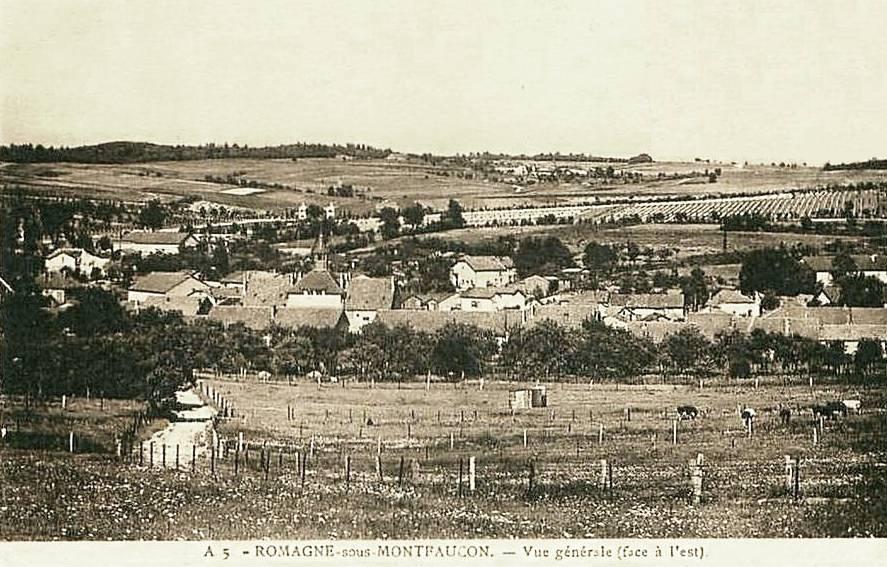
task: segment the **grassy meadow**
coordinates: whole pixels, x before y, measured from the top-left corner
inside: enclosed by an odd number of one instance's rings
[[[506,402],[511,384],[497,382],[453,384],[375,384],[262,383],[213,380],[203,382],[234,408],[234,416],[218,423],[219,449],[214,458],[205,453],[194,471],[122,462],[103,452],[69,454],[62,450],[22,451],[4,444],[0,450],[0,467],[4,480],[0,513],[1,539],[197,539],[294,538],[555,537],[860,537],[887,535],[887,511],[883,494],[885,389],[862,389],[838,384],[792,385],[770,382],[753,385],[652,385],[553,384],[548,387],[549,407],[511,412]],[[811,403],[857,396],[863,400],[863,414],[826,422],[814,445]],[[795,502],[784,486],[784,455],[800,458],[800,498]],[[704,454],[704,485],[701,505],[690,504],[690,462]],[[751,437],[737,414],[737,404],[756,408],[758,415]],[[702,412],[697,420],[675,421],[676,405],[693,404]],[[600,486],[601,458],[612,466],[612,489]],[[782,425],[776,411],[780,404],[793,410],[791,422]],[[476,488],[470,491],[468,458],[476,458]],[[240,433],[247,450],[235,452]],[[462,496],[459,489],[460,459],[462,464]]]

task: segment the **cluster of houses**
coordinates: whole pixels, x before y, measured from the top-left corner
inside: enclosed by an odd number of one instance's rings
[[[518,328],[528,328],[548,320],[574,330],[590,319],[656,341],[692,326],[709,339],[729,331],[751,332],[755,330],[799,335],[823,342],[842,342],[848,352],[853,353],[862,338],[881,340],[887,349],[887,308],[808,307],[808,298],[784,299],[781,307],[763,314],[760,295],[748,296],[730,288],[718,291],[699,311],[687,311],[684,295],[678,290],[647,294],[623,294],[604,291],[572,291],[569,278],[535,276],[519,279],[511,258],[464,255],[457,258],[450,271],[453,292],[422,294],[399,291],[394,278],[330,272],[323,244],[314,251],[316,268],[308,272],[286,274],[264,271],[235,272],[217,281],[205,281],[186,271],[150,273],[137,277],[127,291],[127,305],[135,311],[151,307],[179,312],[186,318],[206,318],[228,325],[240,323],[257,330],[277,326],[293,328],[305,326],[357,333],[375,320],[391,326],[404,324],[430,333],[450,323],[464,323],[486,329],[504,341]],[[58,306],[65,303],[68,290],[86,285],[69,274],[78,273],[97,279],[106,274],[111,259],[76,248],[59,248],[46,257],[42,287]],[[192,236],[177,232],[133,232],[121,238],[116,245],[125,252],[174,253],[198,243]],[[861,273],[887,282],[887,257],[861,256],[853,258]],[[832,285],[832,260],[829,256],[804,259],[827,291]],[[827,296],[817,297],[821,305],[828,305]]]

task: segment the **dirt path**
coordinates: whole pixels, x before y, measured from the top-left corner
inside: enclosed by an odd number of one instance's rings
[[[214,433],[212,419],[216,413],[216,409],[204,404],[194,389],[177,393],[177,402],[186,408],[175,412],[178,421],[171,421],[167,427],[155,433],[146,444],[145,462],[158,466],[175,467],[177,449],[179,468],[190,468],[194,456],[199,460],[200,456],[205,453]]]

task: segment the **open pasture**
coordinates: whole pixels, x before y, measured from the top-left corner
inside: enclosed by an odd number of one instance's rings
[[[217,423],[218,437],[193,467],[139,463],[137,452],[118,461],[112,454],[0,449],[0,468],[5,482],[0,514],[0,539],[154,539],[524,537],[760,537],[884,536],[887,532],[884,502],[884,388],[856,390],[842,385],[733,386],[549,384],[548,407],[511,412],[505,401],[512,384],[494,382],[451,384],[375,384],[260,383],[255,381],[203,380],[199,389],[235,413]],[[823,423],[815,444],[810,403],[858,395],[863,401],[863,414]],[[799,458],[799,497],[795,499],[785,483],[784,455]],[[693,504],[690,471],[700,453],[704,455],[701,503]],[[737,415],[737,403],[755,407],[759,413],[751,436]],[[676,421],[676,405],[693,404],[702,412],[696,420]],[[774,411],[779,403],[796,410],[786,426]],[[601,459],[607,460],[611,480],[601,484]]]

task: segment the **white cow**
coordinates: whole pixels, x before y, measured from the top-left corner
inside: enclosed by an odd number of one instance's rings
[[[861,401],[857,399],[853,399],[849,400],[843,400],[842,402],[846,408],[849,413],[851,411],[857,414],[861,413]]]

